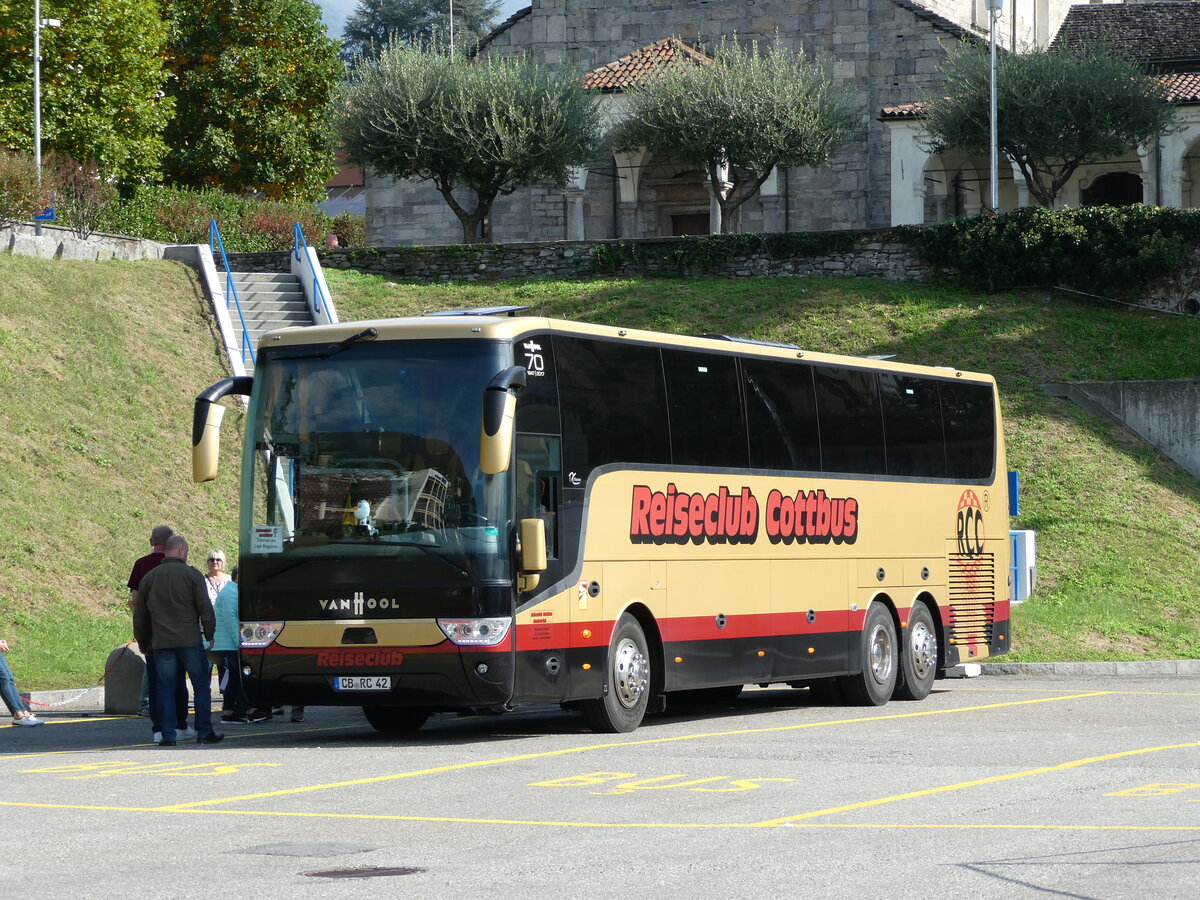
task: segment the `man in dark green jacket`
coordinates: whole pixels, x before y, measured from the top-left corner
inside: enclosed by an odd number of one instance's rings
[[[163,562],[142,578],[134,614],[134,634],[143,653],[151,651],[158,681],[157,716],[162,728],[161,746],[175,746],[177,718],[173,700],[176,685],[185,672],[191,681],[195,707],[195,726],[198,744],[218,743],[224,736],[214,732],[211,722],[211,670],[205,653],[214,636],[215,618],[201,572],[187,564],[188,544],[181,535],[175,534],[165,541]]]

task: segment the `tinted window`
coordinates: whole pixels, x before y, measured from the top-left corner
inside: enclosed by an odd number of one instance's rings
[[[572,475],[585,482],[592,468],[614,462],[670,463],[670,452],[665,392],[659,353],[657,348],[583,338],[555,337],[554,344],[562,422],[564,469],[570,484],[575,484]]]
[[[821,467],[820,444],[812,370],[808,365],[745,359],[742,365],[748,428],[750,437],[750,466],[757,468],[819,471]]]
[[[517,392],[516,430],[524,432],[557,434],[560,430],[556,377],[550,335],[541,334],[523,338],[514,345],[514,363],[525,367],[527,371],[527,386]]]
[[[746,434],[738,388],[736,363],[733,357],[665,349],[662,355],[668,395],[673,464],[681,465],[746,467],[747,463]]]
[[[813,367],[821,439],[821,454],[824,471],[869,474],[886,474],[882,421],[875,373],[858,370],[826,367]]]
[[[993,394],[991,386],[959,382],[941,382],[942,418],[946,441],[947,464],[950,478],[985,479],[992,475],[995,451]]]
[[[945,477],[946,467],[938,384],[936,380],[897,375],[889,373],[880,373],[878,379],[886,442],[887,473],[893,476]]]

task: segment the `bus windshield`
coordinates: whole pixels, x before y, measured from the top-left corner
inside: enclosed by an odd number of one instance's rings
[[[243,478],[244,545],[256,553],[311,557],[382,556],[412,562],[413,579],[466,582],[507,577],[508,502],[502,476],[484,476],[480,471],[479,449],[483,394],[490,379],[508,364],[500,345],[481,341],[382,341],[264,351],[258,363],[247,439],[247,478]]]

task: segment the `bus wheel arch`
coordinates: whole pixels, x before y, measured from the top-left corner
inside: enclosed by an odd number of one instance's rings
[[[929,694],[940,667],[944,663],[943,648],[931,596],[923,594],[914,601],[909,613],[907,625],[900,634],[899,665],[893,698],[900,700],[922,700]]]
[[[627,733],[636,730],[652,703],[653,698],[660,695],[662,690],[661,640],[653,618],[643,606],[635,605],[626,609],[617,619],[607,653],[605,677],[606,692],[602,697],[582,700],[579,705],[589,725],[593,730],[604,733]]]
[[[882,706],[890,700],[898,677],[899,659],[898,621],[894,605],[890,597],[881,593],[873,599],[864,616],[863,627],[859,637],[859,654],[853,662],[860,668],[858,672],[842,677],[839,682],[843,692],[849,701],[857,705]]]

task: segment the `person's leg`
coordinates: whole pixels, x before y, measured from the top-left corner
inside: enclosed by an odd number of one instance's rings
[[[148,659],[147,659],[142,678],[140,691],[139,706],[139,715],[146,716],[152,716],[153,712],[150,705],[149,692],[149,685],[151,668]]]
[[[185,667],[185,661],[179,656],[177,664],[178,679],[174,691],[174,701],[176,710],[177,728],[181,730],[186,730],[188,726],[188,710],[189,700],[187,688],[187,680],[184,675]]]
[[[202,739],[213,732],[211,721],[211,667],[204,649],[200,643],[194,647],[182,648],[178,651],[184,662],[191,683],[195,709],[194,724],[198,739]]]
[[[12,715],[18,717],[28,711],[28,707],[17,689],[14,676],[7,662],[5,653],[0,652],[0,696]]]
[[[163,741],[174,741],[176,737],[176,718],[177,712],[174,700],[177,681],[180,677],[179,662],[174,649],[160,649],[153,653],[157,685],[157,713]]]
[[[223,656],[223,664],[226,669],[225,693],[227,708],[234,713],[245,714],[250,708],[250,704],[245,694],[240,667],[239,651],[234,650],[225,652]]]
[[[155,659],[156,654],[151,650],[145,653],[146,667],[145,672],[152,729],[153,733],[162,734],[162,721],[160,713],[160,694]]]

